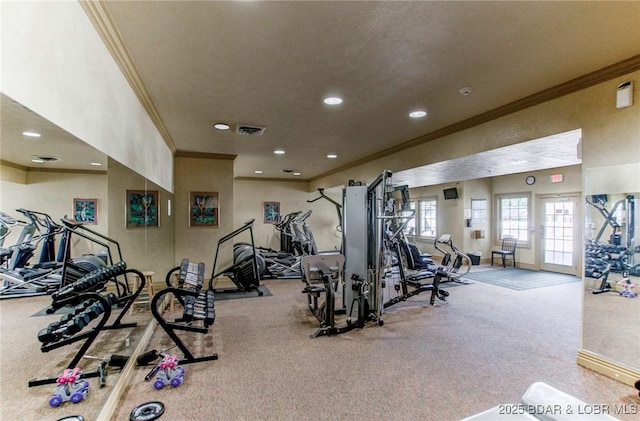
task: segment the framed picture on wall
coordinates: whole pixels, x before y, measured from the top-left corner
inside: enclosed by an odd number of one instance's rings
[[[97,199],[89,199],[73,198],[73,219],[78,222],[89,225],[94,225],[98,223],[97,216],[98,216],[97,203]]]
[[[126,190],[126,228],[143,227],[159,227],[158,197],[158,191],[130,190]]]
[[[280,216],[280,202],[263,202],[263,206],[264,224],[274,224],[279,222]]]
[[[194,227],[219,227],[219,198],[217,192],[190,192],[189,219],[189,226]]]

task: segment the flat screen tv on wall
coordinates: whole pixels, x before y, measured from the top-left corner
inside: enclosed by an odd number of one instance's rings
[[[458,199],[458,193],[457,188],[453,187],[455,188],[448,188],[443,190],[444,198],[445,200]]]

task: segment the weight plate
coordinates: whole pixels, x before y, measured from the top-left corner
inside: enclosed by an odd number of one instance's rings
[[[140,405],[136,407],[131,411],[130,416],[130,421],[145,421],[154,420],[159,418],[163,415],[164,411],[164,403],[157,401],[152,401]]]
[[[59,419],[58,421],[84,421],[84,419],[82,416],[76,415],[78,416],[70,416]]]

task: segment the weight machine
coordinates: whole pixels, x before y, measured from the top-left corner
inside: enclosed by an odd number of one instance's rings
[[[408,186],[393,187],[391,171],[385,171],[368,185],[351,181],[343,192],[343,218],[342,223],[344,247],[343,254],[338,253],[308,257],[302,260],[308,286],[302,291],[308,295],[309,310],[321,321],[321,327],[312,337],[344,333],[356,328],[362,328],[370,321],[382,326],[384,309],[426,291],[431,291],[430,305],[434,305],[436,298],[445,301],[449,293],[440,289],[440,281],[456,279],[467,273],[471,265],[470,259],[454,246],[449,235],[441,236],[436,242],[436,247],[444,256],[442,264],[437,270],[432,282],[426,284],[408,280],[404,273],[400,245],[403,230],[414,215],[409,206]],[[335,300],[342,284],[342,308],[336,308]],[[337,324],[335,318],[336,314],[344,314],[347,321],[343,324]],[[395,296],[389,298],[385,295],[390,289],[395,289]],[[319,297],[324,294],[326,300],[318,305]],[[320,280],[324,285],[316,285]]]

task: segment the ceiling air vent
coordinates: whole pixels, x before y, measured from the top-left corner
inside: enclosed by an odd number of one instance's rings
[[[62,161],[61,160],[61,159],[54,156],[40,156],[34,155],[33,158],[36,159],[46,162]]]
[[[236,133],[240,135],[249,136],[261,136],[267,128],[264,126],[251,125],[243,124],[238,124],[236,127]]]

